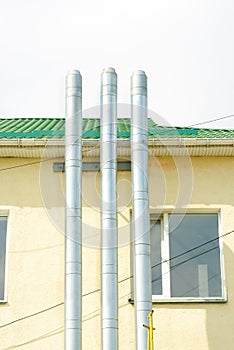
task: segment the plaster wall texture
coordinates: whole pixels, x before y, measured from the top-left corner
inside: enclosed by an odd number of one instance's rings
[[[64,349],[64,234],[62,224],[56,222],[56,211],[62,214],[64,199],[64,174],[52,172],[53,161],[49,161],[41,167],[40,160],[30,159],[2,158],[0,162],[0,214],[8,216],[7,247],[7,294],[5,303],[0,303],[0,350],[15,349],[39,350]],[[183,207],[196,212],[220,212],[221,224],[221,235],[234,229],[234,157],[197,157],[189,158],[151,157],[149,163],[150,212],[154,212],[179,210]],[[227,288],[227,303],[154,303],[155,344],[157,349],[169,350],[217,350],[221,348],[227,350],[233,349],[234,337],[234,283],[233,276],[234,254],[234,233],[223,238],[224,257]],[[83,177],[83,292],[83,349],[100,349],[100,250],[99,246],[100,230],[100,180],[98,172],[84,172]],[[119,329],[120,349],[135,349],[134,306],[127,301],[132,296],[131,291],[132,282],[130,260],[130,250],[131,236],[130,232],[131,198],[131,172],[118,172],[119,266]],[[46,190],[52,194],[53,200],[45,202]],[[47,179],[48,187],[43,185]]]

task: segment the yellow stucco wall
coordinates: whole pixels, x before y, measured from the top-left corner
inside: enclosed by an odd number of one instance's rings
[[[0,214],[8,213],[7,279],[7,303],[0,303],[0,350],[15,349],[52,350],[64,349],[63,317],[64,309],[64,235],[62,231],[62,218],[64,194],[64,174],[52,172],[52,162],[36,163],[37,159],[0,159],[0,169],[11,168],[0,172]],[[158,212],[165,208],[172,210],[184,205],[194,210],[221,210],[221,234],[234,230],[234,157],[195,158],[151,158],[150,163],[150,206],[152,212]],[[232,269],[234,265],[234,233],[224,237],[224,252],[228,299],[227,303],[201,303],[155,304],[154,323],[157,329],[155,333],[156,348],[166,350],[232,350],[234,342],[234,282]],[[99,241],[100,213],[98,208],[100,199],[99,173],[87,173],[83,174],[83,220],[84,224],[83,273],[83,349],[100,349],[100,252],[98,247]],[[119,229],[119,327],[120,349],[134,350],[134,305],[129,304],[127,300],[131,297],[130,260],[130,234],[129,223],[131,204],[131,185],[129,172],[120,172],[118,175]],[[18,167],[24,163],[29,166]]]

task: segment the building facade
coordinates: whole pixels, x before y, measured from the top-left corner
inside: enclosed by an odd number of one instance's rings
[[[224,130],[160,127],[149,118],[148,125],[149,155],[149,198],[152,277],[152,299],[154,312],[155,348],[167,350],[205,350],[232,349],[234,340],[234,284],[232,274],[234,255],[234,190],[233,186],[234,170],[234,130]],[[0,349],[64,349],[64,212],[65,190],[64,153],[64,119],[1,119],[0,124],[0,237],[1,241],[0,262]],[[82,203],[83,243],[82,248],[82,339],[84,349],[101,349],[100,317],[101,313],[100,288],[100,119],[83,119],[83,158]],[[130,119],[119,119],[117,150],[118,163],[117,182],[118,208],[118,289],[119,349],[135,349],[134,276],[134,235],[131,224],[132,210],[132,198],[130,136]]]

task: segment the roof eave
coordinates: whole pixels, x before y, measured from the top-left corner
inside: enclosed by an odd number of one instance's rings
[[[149,154],[152,156],[234,156],[234,139],[201,138],[203,139],[195,138],[149,138]],[[0,139],[0,157],[41,158],[51,158],[64,157],[64,139],[60,138],[40,139],[25,138],[23,139]],[[83,153],[85,158],[94,158],[100,156],[100,139],[83,139]],[[118,139],[118,157],[130,157],[130,138]]]

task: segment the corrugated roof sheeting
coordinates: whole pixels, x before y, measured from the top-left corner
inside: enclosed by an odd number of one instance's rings
[[[41,139],[64,138],[65,128],[65,120],[62,118],[20,118],[16,119],[0,119],[0,138],[16,139],[30,138]],[[211,138],[213,139],[234,138],[234,129],[210,129],[194,128],[180,127],[160,126],[155,123],[152,119],[148,119],[149,131],[149,139],[167,139],[176,138],[174,139],[187,138],[189,139],[194,138]],[[100,118],[83,118],[83,139],[98,139],[100,136]],[[130,138],[130,118],[120,118],[118,121],[118,138]]]

